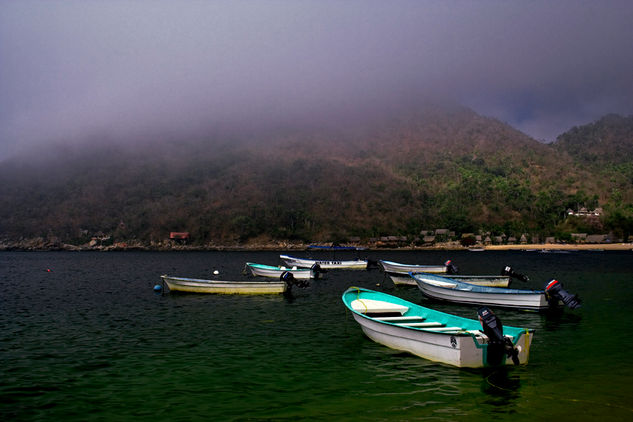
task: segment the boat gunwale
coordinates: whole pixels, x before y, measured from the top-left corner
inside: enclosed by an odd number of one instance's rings
[[[382,263],[384,263],[388,266],[405,270],[408,268],[414,268],[418,269],[429,268],[447,268],[447,265],[443,264],[408,264],[400,263],[392,261],[384,260],[378,260],[379,264],[383,267],[383,270],[388,271]]]
[[[273,266],[264,264],[260,264],[251,262],[247,262],[246,265],[250,267],[253,267],[266,270],[276,271],[303,272],[308,272],[312,270],[309,268],[302,267],[292,268],[287,268],[280,266]]]

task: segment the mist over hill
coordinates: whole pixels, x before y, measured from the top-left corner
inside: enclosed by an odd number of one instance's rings
[[[614,114],[605,116],[597,121],[583,126],[573,128],[556,139],[555,146],[558,151],[563,151],[569,154],[580,164],[594,168],[616,164],[631,163],[633,155],[633,116],[624,117]]]
[[[446,227],[459,233],[483,231],[511,236],[530,235],[568,237],[571,231],[612,232],[621,237],[630,235],[633,223],[633,117],[610,116],[560,135],[554,144],[543,144],[495,119],[482,116],[465,107],[432,106],[372,116],[347,116],[318,124],[277,124],[265,128],[247,127],[240,131],[209,130],[207,135],[184,139],[165,135],[136,140],[128,146],[126,140],[95,137],[92,147],[62,144],[0,162],[0,240],[10,242],[25,238],[56,238],[66,243],[81,244],[98,235],[118,241],[153,243],[164,241],[172,231],[189,231],[191,243],[199,245],[229,245],[282,240],[313,242],[361,240],[390,235],[408,236],[412,241],[423,230]],[[603,208],[603,217],[594,221],[568,219],[565,211],[582,207]]]

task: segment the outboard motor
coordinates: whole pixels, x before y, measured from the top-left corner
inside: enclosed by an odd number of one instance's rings
[[[327,271],[322,269],[318,263],[316,263],[312,265],[311,270],[314,275],[314,278],[318,278],[320,273],[326,273]]]
[[[567,306],[571,309],[575,309],[580,307],[580,300],[577,295],[569,293],[562,288],[562,284],[558,280],[552,279],[545,287],[545,291],[548,302],[552,308],[556,306],[560,300]]]
[[[511,340],[503,335],[503,327],[501,322],[497,316],[487,307],[483,306],[478,309],[477,313],[485,335],[488,337],[487,359],[488,365],[502,365],[505,361],[505,357],[511,357],[514,364],[519,365],[518,349],[514,347]]]
[[[376,269],[381,268],[377,261],[372,259],[367,259],[368,262],[367,267],[368,270],[372,269]]]
[[[444,265],[447,267],[447,274],[452,275],[458,274],[458,268],[457,266],[453,264],[451,260],[447,260]]]
[[[507,275],[513,278],[515,278],[525,282],[529,281],[529,277],[525,275],[518,273],[517,273],[509,266],[505,266],[502,270],[501,275]]]
[[[295,279],[291,272],[287,272],[289,271],[284,271],[280,276],[280,281],[284,281],[289,284],[289,285],[294,284]]]
[[[287,271],[284,271],[280,276],[280,280],[285,282],[287,283],[289,288],[293,286],[297,286],[301,288],[307,287],[309,285],[307,281],[303,280],[297,280],[293,275],[293,274]]]

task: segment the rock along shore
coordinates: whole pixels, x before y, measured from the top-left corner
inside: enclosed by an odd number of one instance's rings
[[[276,242],[224,245],[215,244],[199,245],[193,245],[169,243],[147,244],[139,242],[118,242],[107,246],[86,244],[78,246],[55,241],[47,241],[41,238],[16,241],[0,241],[0,251],[135,251],[262,251],[305,250],[309,245],[302,243],[282,242]],[[523,244],[501,245],[475,245],[468,247],[463,246],[457,242],[448,242],[427,246],[408,246],[392,247],[369,244],[364,245],[358,244],[354,246],[367,250],[474,250],[478,251],[495,250],[521,250],[525,251],[538,250],[633,250],[633,243],[573,244]]]

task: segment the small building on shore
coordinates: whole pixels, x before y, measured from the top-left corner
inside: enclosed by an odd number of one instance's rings
[[[169,240],[182,244],[188,243],[186,242],[190,239],[190,235],[189,232],[170,232]]]

